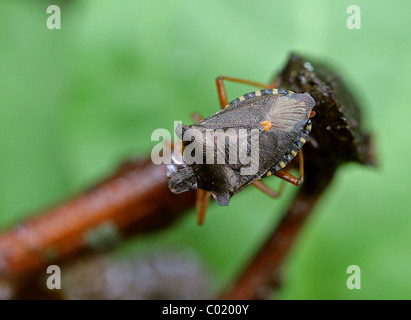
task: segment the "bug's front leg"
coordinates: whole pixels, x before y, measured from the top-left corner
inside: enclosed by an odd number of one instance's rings
[[[216,78],[216,82],[219,98],[221,109],[225,108],[227,106],[228,102],[226,91],[224,84],[224,80],[233,82],[246,84],[258,87],[260,88],[269,89],[275,88],[277,86],[277,82],[275,81],[271,84],[265,84],[258,82],[247,80],[230,77],[224,76],[218,76],[220,77]]]

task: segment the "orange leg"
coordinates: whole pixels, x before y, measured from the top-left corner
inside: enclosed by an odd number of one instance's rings
[[[191,117],[194,122],[197,122],[203,119],[203,117],[198,113],[195,113],[191,114]]]
[[[275,175],[280,178],[297,186],[300,186],[304,180],[304,165],[303,154],[302,150],[300,150],[298,155],[299,157],[299,164],[300,174],[300,178],[296,178],[296,177],[282,170],[278,171]]]
[[[282,170],[278,171],[275,175],[280,178],[287,182],[289,182],[297,186],[300,186],[304,180],[304,166],[303,153],[301,149],[298,154],[299,160],[299,162],[300,178],[296,178],[296,177]],[[270,196],[275,198],[279,196],[282,192],[285,184],[281,184],[280,189],[278,193],[274,191],[260,181],[257,181],[252,184],[257,188]]]
[[[206,210],[207,209],[211,194],[209,192],[202,189],[197,189],[196,198],[196,205],[198,221],[198,224],[201,225],[203,224],[205,218]]]
[[[278,197],[282,194],[284,187],[284,183],[281,183],[280,188],[278,192],[276,192],[266,185],[263,181],[259,180],[253,183],[254,186],[261,191],[266,194],[273,198],[277,198]],[[282,182],[284,182],[283,180]]]
[[[225,86],[223,81],[225,80],[233,82],[241,83],[267,89],[275,88],[277,84],[276,81],[271,84],[265,84],[257,82],[246,80],[235,78],[224,76],[219,76],[216,80],[216,82],[219,98],[221,109],[223,109],[228,103]]]
[[[209,192],[199,188],[197,188],[196,195],[196,202],[197,220],[199,225],[202,225],[204,221],[209,201],[210,201],[211,195]],[[195,123],[199,121],[203,118],[200,114],[196,113],[195,113],[191,115],[191,117]]]

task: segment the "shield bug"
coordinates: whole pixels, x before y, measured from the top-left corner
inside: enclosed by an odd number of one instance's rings
[[[287,90],[274,88],[275,84],[269,85],[228,77],[220,77],[216,79],[221,107],[220,111],[204,119],[198,119],[192,126],[179,125],[176,130],[177,136],[182,140],[184,149],[183,162],[169,165],[168,170],[169,186],[172,192],[177,193],[197,189],[197,200],[198,222],[202,224],[209,199],[211,194],[219,205],[228,205],[232,196],[251,184],[273,197],[280,195],[264,184],[260,179],[268,176],[275,175],[286,181],[298,186],[303,182],[303,157],[301,148],[308,139],[312,124],[310,119],[314,114],[315,100],[307,93],[295,93]],[[248,93],[228,103],[223,80],[227,80],[254,85],[265,89]],[[300,164],[300,178],[297,178],[283,170],[298,153]],[[257,158],[253,171],[253,162]]]

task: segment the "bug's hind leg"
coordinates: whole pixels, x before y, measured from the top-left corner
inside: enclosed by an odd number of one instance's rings
[[[264,193],[268,195],[273,198],[276,198],[280,196],[281,195],[284,188],[284,183],[281,183],[279,191],[277,192],[273,190],[263,182],[260,180],[259,180],[252,183],[255,187]]]
[[[296,178],[296,177],[282,170],[279,171],[275,173],[276,176],[280,178],[297,186],[300,186],[304,180],[304,166],[303,153],[301,149],[298,154],[299,158],[299,164],[300,178]]]
[[[283,180],[282,182],[286,181],[298,186],[304,181],[304,167],[303,154],[301,149],[298,154],[300,175],[300,178],[296,178],[296,177],[282,170],[278,171],[275,175]],[[281,183],[280,188],[278,192],[276,192],[270,188],[260,180],[253,182],[253,185],[259,189],[261,191],[274,198],[276,198],[280,196],[284,188],[284,183]]]
[[[224,80],[233,82],[246,84],[254,86],[261,88],[268,89],[276,88],[277,87],[277,83],[275,80],[273,83],[269,84],[265,84],[258,82],[241,79],[224,76],[218,76],[220,77],[216,78],[216,82],[218,93],[221,109],[225,108],[226,107],[228,103],[226,91],[224,84]]]

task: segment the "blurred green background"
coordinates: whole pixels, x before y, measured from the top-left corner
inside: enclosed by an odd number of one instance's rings
[[[410,186],[411,172],[408,167],[411,152],[406,140],[411,134],[409,119],[411,115],[409,80],[411,72],[411,31],[410,24],[411,2],[343,1],[155,1],[105,1],[101,0],[31,1],[1,1],[0,10],[0,227],[5,227],[84,189],[111,171],[123,160],[135,155],[147,155],[156,143],[149,140],[155,128],[172,129],[174,119],[190,123],[189,115],[195,110],[206,116],[219,109],[214,79],[221,74],[265,82],[281,69],[291,51],[295,51],[328,63],[341,72],[364,107],[365,126],[373,132],[380,166],[375,169],[352,164],[343,167],[298,239],[284,270],[284,283],[279,296],[283,299],[411,299],[411,251]],[[165,245],[174,248],[193,248],[201,257],[214,277],[213,289],[219,290],[230,282],[265,238],[295,192],[295,187],[289,185],[283,198],[275,202],[251,187],[232,199],[229,207],[210,206],[205,227],[197,227],[194,211],[166,231],[130,240],[121,249],[122,254],[132,254]],[[60,5],[62,12],[62,30],[49,30],[46,26],[46,7],[51,4]],[[361,7],[361,30],[350,30],[346,28],[347,6],[355,3]],[[346,268],[354,264],[361,267],[362,290],[348,290]],[[227,88],[231,99],[252,89],[230,83]],[[280,181],[272,179],[269,184],[276,187]]]

